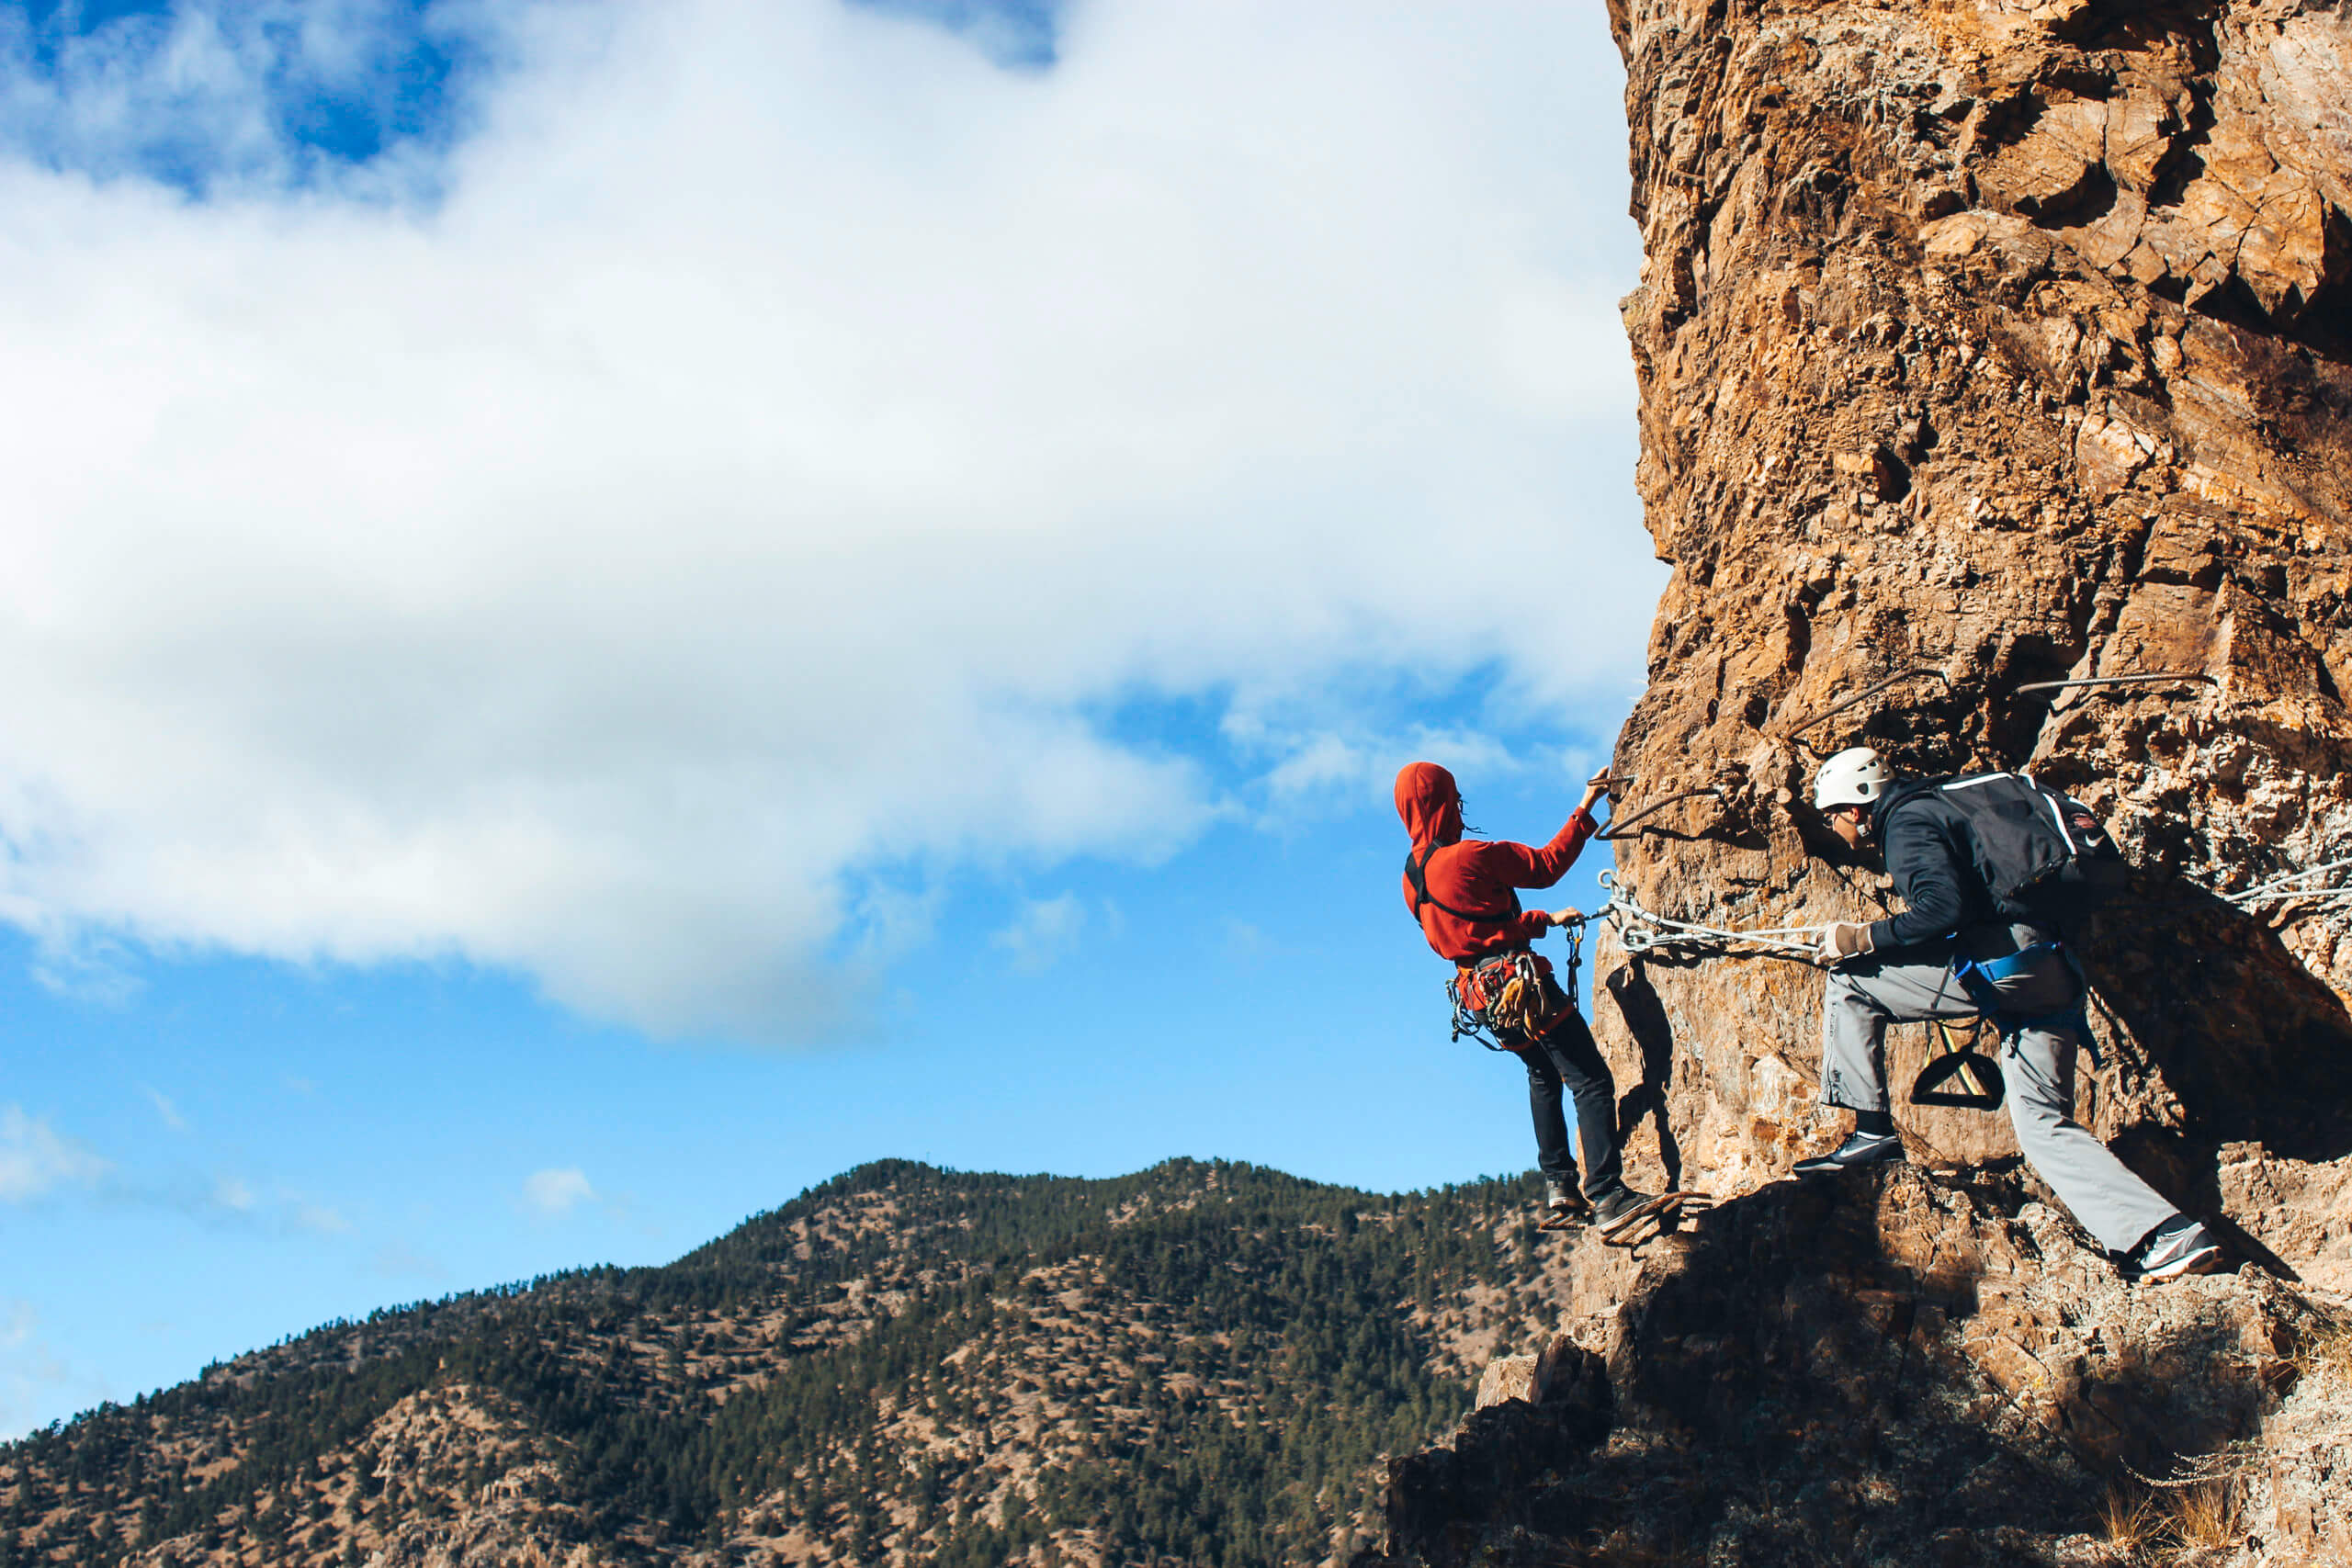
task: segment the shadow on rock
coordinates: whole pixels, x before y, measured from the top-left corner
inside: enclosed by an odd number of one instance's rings
[[[1668,1186],[1679,1189],[1682,1175],[1682,1155],[1672,1130],[1668,1097],[1673,1071],[1674,1034],[1665,1006],[1647,976],[1645,961],[1638,957],[1607,973],[1604,985],[1640,1053],[1642,1077],[1638,1085],[1620,1098],[1617,1113],[1619,1145],[1623,1147],[1645,1118],[1654,1122]]]
[[[2310,1308],[2275,1281],[2252,1272],[2160,1286],[2130,1286],[2064,1220],[2005,1178],[1964,1187],[1898,1166],[1815,1184],[1782,1183],[1722,1204],[1661,1244],[1605,1330],[1606,1395],[1592,1391],[1592,1366],[1572,1380],[1573,1409],[1515,1401],[1474,1414],[1451,1448],[1392,1461],[1386,1555],[1372,1564],[1860,1563],[1926,1568],[2052,1561],[2069,1537],[2083,1549],[2101,1497],[2132,1469],[2154,1476],[2249,1440],[2290,1374],[2284,1358]]]
[[[2299,1161],[2327,1161],[2352,1154],[2352,1021],[2340,999],[2285,947],[2269,925],[2183,880],[2137,889],[2140,912],[2102,919],[2080,952],[2100,1006],[2152,1061],[2187,1115],[2179,1134],[2152,1127],[2138,1130],[2130,1151],[2165,1161],[2175,1190],[2199,1201],[2211,1199],[2211,1148],[2245,1139]],[[2224,1005],[2221,998],[2262,997],[2260,1009]]]

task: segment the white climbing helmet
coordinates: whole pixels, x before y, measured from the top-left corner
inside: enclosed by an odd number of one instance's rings
[[[1825,761],[1816,774],[1813,804],[1821,810],[1842,806],[1875,804],[1894,776],[1883,757],[1871,747],[1855,747],[1840,751]]]

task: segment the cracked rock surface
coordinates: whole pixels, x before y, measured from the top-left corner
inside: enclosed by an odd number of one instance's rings
[[[1618,741],[1619,886],[1648,911],[1714,928],[1788,928],[1888,913],[1894,896],[1872,866],[1844,862],[1807,798],[1820,760],[1863,742],[1923,775],[2024,767],[2094,806],[2135,862],[2133,891],[2083,942],[2101,1059],[2078,1064],[2077,1114],[2153,1184],[2228,1238],[2234,1271],[2158,1286],[2126,1280],[2022,1166],[2006,1115],[1907,1100],[1935,1043],[1917,1024],[1889,1032],[1889,1079],[1911,1164],[1800,1185],[1789,1168],[1843,1137],[1845,1116],[1816,1111],[1822,972],[1793,959],[1600,940],[1593,1023],[1617,1076],[1632,1177],[1713,1194],[1682,1228],[1612,1266],[1587,1237],[1560,1271],[1561,1326],[1588,1363],[1507,1368],[1450,1447],[1393,1463],[1387,1562],[1894,1564],[2352,1562],[2352,908],[2312,897],[2232,902],[2274,878],[2352,853],[2352,8],[2328,0],[1610,0],[1623,59],[1644,276],[1623,307],[1641,386],[1639,488],[1657,554],[1673,568],[1648,647],[1648,687]],[[2031,689],[2132,674],[2160,681]]]
[[[2223,896],[2352,854],[2352,11],[2310,2],[1780,4],[1621,0],[1611,11],[1626,62],[1635,211],[1646,243],[1643,282],[1623,304],[1642,389],[1640,488],[1657,551],[1673,568],[1649,647],[1649,688],[1622,734],[1615,764],[1642,782],[1621,812],[1679,789],[1716,790],[1649,816],[1617,845],[1619,876],[1646,908],[1717,927],[1772,927],[1881,915],[1893,897],[1869,867],[1837,863],[1806,795],[1819,758],[1866,742],[1921,773],[2023,766],[2098,807],[2138,864],[2136,888],[2086,945],[2105,1066],[2082,1065],[2083,1119],[2184,1208],[2233,1225],[2242,1254],[2323,1287],[2351,1289],[2352,909],[2311,899],[2238,908]],[[1649,1174],[1732,1195],[1775,1178],[1843,1130],[1815,1113],[1820,973],[1787,959],[1627,952],[1602,942],[1596,1012]],[[2015,1152],[2005,1116],[1898,1104],[1914,1157],[1957,1167]],[[1898,1101],[1933,1044],[1913,1025],[1889,1038]],[[2155,683],[2022,691],[2038,682],[2130,674],[2177,677]]]

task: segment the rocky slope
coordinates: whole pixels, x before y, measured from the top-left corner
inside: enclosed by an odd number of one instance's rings
[[[2132,907],[2104,920],[2091,959],[2108,1066],[2082,1082],[2086,1120],[2185,1206],[2234,1222],[2245,1253],[2317,1283],[2352,1289],[2352,908],[2303,899],[2240,909],[2217,896],[2352,853],[2352,11],[2315,0],[1934,0],[1927,5],[1616,0],[1645,268],[1624,309],[1642,388],[1640,487],[1658,553],[1674,568],[1652,635],[1649,689],[1622,735],[1616,763],[1641,780],[1628,811],[1682,790],[1713,790],[1646,816],[1617,846],[1619,874],[1645,908],[1720,927],[1770,927],[1883,913],[1888,896],[1868,869],[1837,864],[1805,794],[1818,758],[1865,740],[1920,773],[2026,766],[2098,807],[2140,867]],[[1819,974],[1780,958],[1712,958],[1602,943],[1597,1025],[1636,1102],[1649,1167],[1733,1193],[1778,1175],[1832,1134],[1814,1114]],[[2014,1149],[2005,1117],[1911,1106],[1897,1113],[1918,1157],[1972,1163]],[[1892,1077],[1907,1084],[1929,1045],[1918,1028],[1895,1032]],[[2179,675],[2165,683],[2023,691],[2033,682],[2124,674]]]
[[[2352,1427],[2352,1326],[2257,1269],[2150,1289],[2129,1286],[2051,1209],[2028,1198],[2014,1175],[1984,1175],[1964,1183],[1899,1167],[1826,1185],[1777,1184],[1700,1215],[1620,1282],[1623,1305],[1573,1319],[1538,1390],[1536,1357],[1497,1369],[1487,1395],[1521,1394],[1483,1406],[1442,1446],[1395,1462],[1386,1493],[1387,1542],[1356,1568],[1600,1565],[1864,1564],[1897,1568],[2041,1563],[2335,1564],[2352,1561],[2352,1496],[2344,1437]]]
[[[1487,1357],[1544,1336],[1589,1268],[1570,1263],[1564,1239],[1533,1231],[1532,1182],[1492,1182],[1396,1198],[1322,1186],[1246,1167],[1175,1162],[1132,1177],[1101,1181],[965,1175],[895,1162],[860,1168],[663,1269],[590,1271],[343,1323],[213,1369],[193,1382],[0,1449],[0,1568],[93,1564],[440,1568],[444,1565],[792,1564],[1081,1565],[1155,1560],[1266,1564],[1343,1556],[1373,1529],[1378,1453],[1418,1448],[1459,1416]]]

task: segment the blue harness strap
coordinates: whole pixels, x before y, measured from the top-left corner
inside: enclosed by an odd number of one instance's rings
[[[1969,996],[1995,1023],[2005,1045],[2030,1029],[2064,1028],[2071,1030],[2089,1054],[2095,1066],[2104,1066],[2096,1041],[2090,1030],[2087,1012],[2088,985],[2079,964],[2061,941],[2032,943],[2013,953],[1983,962],[1953,956],[1951,969]],[[2008,1010],[1996,983],[2019,976],[2048,953],[2060,955],[2078,982],[2079,999],[2064,1010],[2035,1015],[2020,1015]]]

